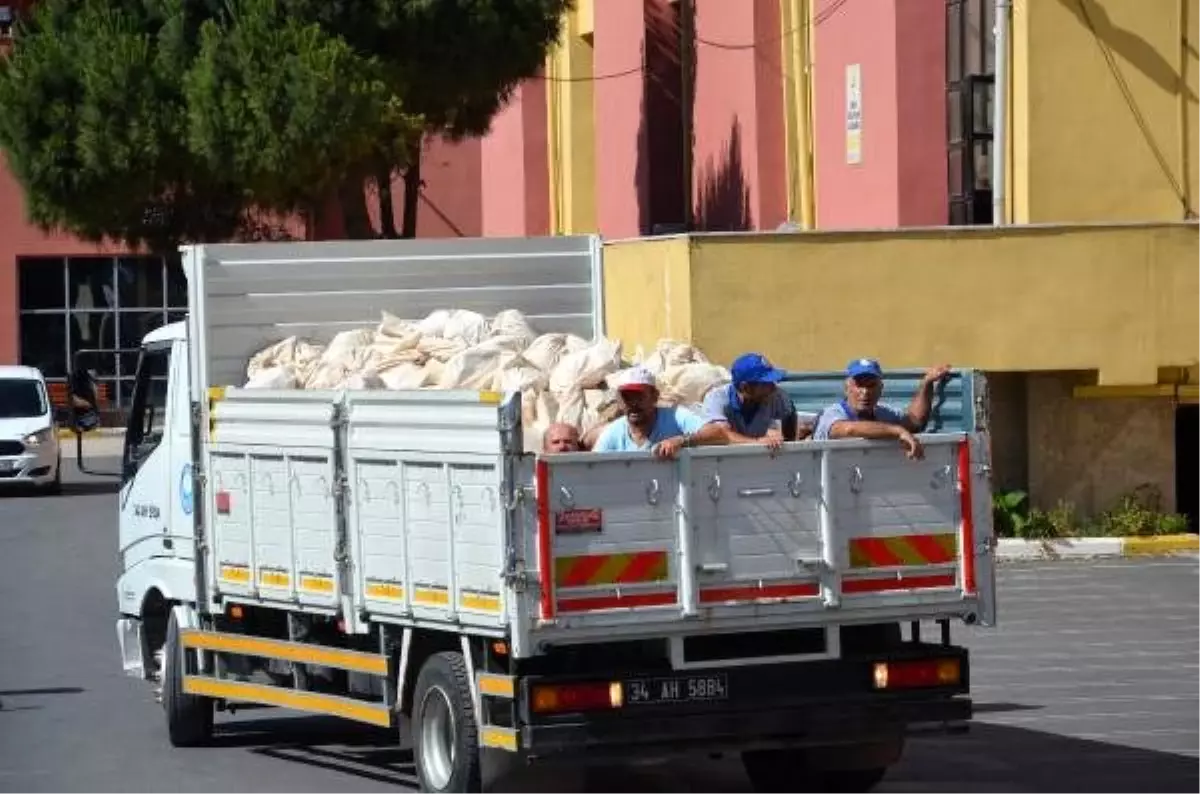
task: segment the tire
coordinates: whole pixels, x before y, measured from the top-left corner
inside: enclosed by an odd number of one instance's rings
[[[882,780],[888,770],[888,766],[840,770],[815,769],[808,766],[802,751],[785,749],[747,752],[742,754],[743,766],[755,792],[869,792]]]
[[[414,689],[412,728],[415,764],[421,792],[482,792],[482,774],[477,722],[473,709],[469,676],[463,657],[456,652],[440,652],[430,656],[422,666]]]
[[[187,747],[203,745],[211,739],[213,728],[213,702],[208,698],[186,694],[183,690],[183,677],[188,666],[185,652],[180,643],[179,629],[173,609],[169,618],[166,636],[162,682],[162,699],[167,721],[168,734],[171,744],[176,747]]]

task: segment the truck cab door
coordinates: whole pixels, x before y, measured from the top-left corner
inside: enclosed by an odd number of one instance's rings
[[[176,421],[172,409],[172,393],[181,387],[171,371],[179,356],[172,356],[172,342],[144,347],[141,354],[126,432],[122,463],[122,483],[120,493],[119,544],[122,575],[157,558],[174,557],[179,553],[178,542],[172,527],[175,501],[170,474],[173,447],[178,446],[173,438]],[[129,614],[138,614],[143,594],[141,588],[122,586],[121,591],[121,611]]]

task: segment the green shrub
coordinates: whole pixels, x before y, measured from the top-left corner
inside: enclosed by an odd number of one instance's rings
[[[1115,506],[1097,516],[1088,528],[1089,534],[1107,537],[1140,536],[1152,536],[1185,533],[1188,529],[1186,516],[1161,511],[1162,498],[1159,489],[1149,484],[1143,484],[1121,498]]]
[[[1188,532],[1187,518],[1182,515],[1161,511],[1161,492],[1152,485],[1143,484],[1121,498],[1115,506],[1088,521],[1081,520],[1073,504],[1061,501],[1049,511],[1030,507],[1027,493],[1020,490],[995,492],[992,499],[993,525],[997,537],[1042,540],[1077,537],[1111,537],[1168,535]]]
[[[1025,525],[1028,520],[1028,495],[1022,491],[1001,491],[993,494],[992,502],[993,522],[993,527],[997,537],[1021,537]]]

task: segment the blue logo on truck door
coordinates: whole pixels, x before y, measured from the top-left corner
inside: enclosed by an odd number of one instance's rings
[[[186,515],[190,515],[193,510],[193,488],[192,465],[187,463],[181,470],[179,485],[179,492],[181,508]]]

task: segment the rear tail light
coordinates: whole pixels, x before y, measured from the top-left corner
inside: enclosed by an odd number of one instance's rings
[[[912,688],[953,686],[961,683],[961,666],[958,659],[935,659],[931,660],[878,662],[874,664],[873,674],[874,689],[881,690]]]
[[[621,682],[588,682],[590,683],[554,685],[534,685],[531,690],[531,708],[536,713],[554,713],[604,710],[621,708],[624,704],[624,691]]]

